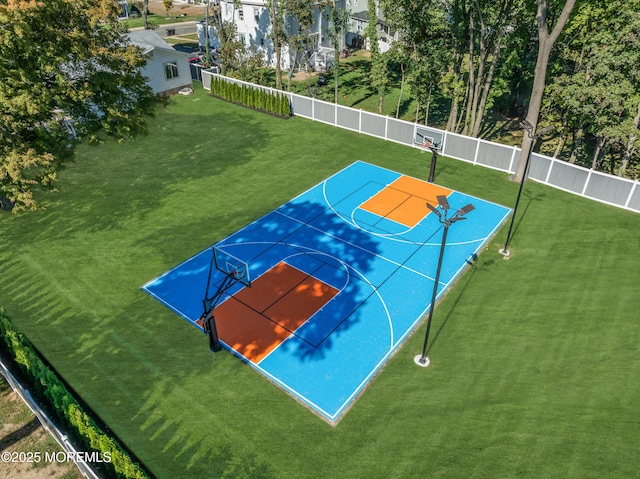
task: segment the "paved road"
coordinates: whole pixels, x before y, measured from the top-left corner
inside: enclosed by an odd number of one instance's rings
[[[196,24],[195,20],[190,22],[172,23],[161,25],[155,30],[157,34],[164,38],[168,36],[167,33],[167,29],[175,29],[175,35],[181,35],[192,34],[196,33]]]

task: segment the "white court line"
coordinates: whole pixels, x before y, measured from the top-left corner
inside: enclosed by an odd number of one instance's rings
[[[296,254],[306,254],[310,253],[328,257],[337,261],[346,268],[347,271],[353,271],[354,273],[362,278],[363,282],[370,286],[372,291],[378,298],[385,312],[389,329],[391,346],[389,348],[394,348],[394,336],[393,323],[386,303],[379,292],[377,287],[367,278],[365,274],[334,255],[306,246],[293,243],[265,242],[249,242],[230,244],[225,245],[228,246],[237,246],[261,244],[277,245],[281,245],[289,247],[299,251],[301,250],[305,250],[309,253],[302,252]],[[295,256],[296,255],[291,255],[288,257]],[[269,356],[267,355],[263,360]],[[317,278],[320,281],[325,282]],[[288,266],[295,267],[290,265]]]

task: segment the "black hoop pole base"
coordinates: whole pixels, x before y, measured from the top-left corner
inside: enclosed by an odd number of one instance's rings
[[[218,337],[216,324],[213,314],[209,314],[205,319],[205,325],[207,334],[208,332],[210,346],[210,350],[214,352],[219,352],[222,348]]]

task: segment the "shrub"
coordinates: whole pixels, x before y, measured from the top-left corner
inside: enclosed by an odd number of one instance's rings
[[[26,337],[21,334],[0,307],[0,351],[18,365],[28,384],[26,385],[36,400],[55,413],[54,422],[69,432],[82,447],[98,452],[104,457],[111,456],[111,462],[102,463],[110,477],[129,479],[145,479],[149,477],[139,465],[133,462],[128,453],[111,437],[102,430],[82,407],[53,370],[45,363]]]

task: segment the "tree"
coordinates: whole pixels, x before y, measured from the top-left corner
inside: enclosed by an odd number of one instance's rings
[[[220,42],[220,52],[221,56],[224,60],[221,65],[221,74],[226,75],[239,68],[240,58],[244,51],[245,47],[238,39],[236,23],[222,20],[222,13],[219,3],[213,7],[211,18],[217,35]],[[236,8],[237,5],[235,1],[232,7]]]
[[[479,134],[482,121],[497,67],[499,63],[503,49],[503,43],[508,31],[513,28],[518,10],[515,0],[509,0],[482,2],[474,0],[474,12],[478,29],[478,52],[477,65],[470,64],[470,73],[475,69],[475,75],[470,76],[468,92],[467,120],[464,131],[476,138]],[[469,45],[472,50],[476,45]]]
[[[569,18],[575,4],[577,0],[566,0],[566,1],[551,32],[549,32],[549,6],[547,0],[537,0],[537,13],[536,17],[538,29],[538,52],[535,69],[534,79],[526,119],[533,127],[533,131],[536,131],[541,108],[542,99],[545,88],[547,68],[552,47],[557,39]],[[517,182],[521,181],[526,174],[525,169],[529,152],[534,139],[525,134],[523,138],[520,156],[516,172],[512,179]]]
[[[150,29],[150,25],[148,21],[148,14],[149,0],[143,0],[143,9],[142,13],[143,17],[143,25],[144,29]]]
[[[406,67],[406,78],[411,90],[412,97],[417,100],[416,117],[416,123],[424,110],[425,123],[428,118],[430,101],[433,90],[440,83],[445,84],[445,89],[457,83],[458,76],[452,77],[448,74],[451,62],[451,28],[458,24],[449,16],[449,11],[445,9],[442,3],[437,1],[389,0],[379,0],[386,19],[394,30],[401,31],[400,40],[393,45],[400,43],[399,52]],[[449,93],[455,89],[449,88]]]
[[[284,0],[283,5],[285,21],[287,26],[287,30],[291,32],[285,39],[290,56],[287,89],[291,91],[291,79],[296,66],[299,61],[299,57],[304,51],[307,42],[309,38],[309,33],[314,20],[313,17],[313,9],[316,8],[315,4],[306,0]]]
[[[368,1],[368,18],[367,35],[369,40],[371,55],[371,70],[370,77],[371,85],[376,91],[378,95],[378,101],[377,112],[381,115],[386,88],[389,83],[386,58],[381,54],[379,50],[377,30],[378,20],[376,4],[375,0]]]
[[[173,1],[171,0],[162,0],[162,3],[166,13],[166,17],[170,16],[169,15],[169,12],[173,6]]]
[[[145,61],[138,48],[130,45],[118,30],[117,4],[109,0],[49,0],[42,2],[27,0],[0,0],[0,136],[0,197],[5,197],[15,204],[16,210],[37,208],[36,194],[39,189],[54,187],[59,169],[72,155],[74,146],[78,140],[100,141],[104,134],[120,141],[146,130],[144,116],[152,107],[156,99],[139,70]],[[77,137],[69,132],[72,124]]]
[[[338,103],[339,68],[340,48],[342,41],[344,30],[349,20],[350,11],[338,8],[334,5],[328,5],[329,28],[328,33],[330,39],[334,47],[334,60],[333,65],[334,81],[335,103]]]
[[[640,0],[613,0],[605,2],[598,1],[580,4],[571,21],[565,29],[567,41],[563,42],[556,63],[556,68],[549,81],[544,100],[544,114],[562,126],[555,155],[560,155],[566,141],[573,135],[573,145],[568,161],[582,164],[589,167],[623,175],[634,158],[638,134],[640,91],[640,77],[637,67],[640,62]]]
[[[267,4],[270,14],[271,25],[276,65],[275,64],[276,72],[276,87],[278,90],[282,90],[282,80],[281,57],[281,44],[285,41],[284,36],[283,20],[281,12],[279,10],[279,0],[268,0]]]

